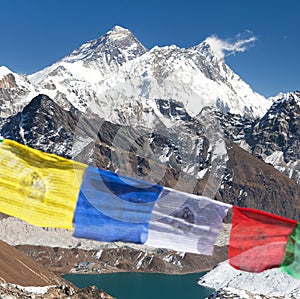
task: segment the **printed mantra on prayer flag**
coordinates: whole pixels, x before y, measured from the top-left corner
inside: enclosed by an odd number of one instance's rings
[[[273,267],[279,267],[284,261],[286,253],[286,246],[290,235],[296,227],[297,223],[296,221],[267,213],[262,211],[246,208],[241,208],[233,206],[232,227],[230,235],[229,250],[229,261],[230,265],[237,269],[252,272],[260,272]]]
[[[174,250],[212,255],[214,244],[222,226],[222,221],[231,205],[226,204],[203,197],[180,192],[142,181],[92,167],[88,167],[83,180],[75,212],[75,237],[79,237],[104,241],[118,241],[142,243],[156,247],[169,248]]]
[[[0,163],[1,167],[0,180],[0,211],[8,215],[20,218],[34,225],[45,227],[51,227],[72,229],[72,222],[77,199],[84,172],[87,166],[83,164],[39,151],[10,140],[4,140],[0,145]]]

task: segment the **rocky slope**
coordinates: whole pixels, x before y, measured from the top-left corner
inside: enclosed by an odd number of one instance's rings
[[[3,283],[13,283],[25,286],[40,286],[57,285],[62,283],[61,279],[35,262],[26,255],[2,241],[0,241],[0,250],[1,254],[0,267],[0,281]]]
[[[211,192],[213,198],[240,206],[256,208],[294,219],[299,219],[299,185],[271,166],[256,158],[225,137],[220,139],[220,135],[215,136],[217,143],[210,134],[211,130],[203,125],[202,121],[191,117],[184,109],[178,109],[178,103],[172,102],[158,101],[163,117],[170,119],[175,123],[180,123],[185,132],[164,127],[165,132],[163,136],[143,128],[142,132],[128,126],[117,125],[101,119],[97,116],[90,117],[73,108],[69,111],[64,110],[47,96],[40,95],[32,100],[23,110],[7,119],[1,130],[2,137],[14,139],[29,146],[67,157],[72,157],[86,163],[162,184],[179,190],[197,193]],[[199,271],[209,269],[226,259],[228,239],[218,245],[225,247],[216,247],[216,254],[212,257],[186,255],[161,249],[126,246],[125,249],[118,244],[112,246],[91,241],[72,238],[70,232],[37,228],[10,218],[1,219],[0,237],[28,254],[48,268],[60,272],[76,271],[80,262],[90,262],[89,271],[105,272],[112,271],[152,271],[174,273]],[[189,151],[186,150],[187,141],[192,142]],[[188,171],[193,166],[198,171]],[[230,215],[226,221],[230,223]],[[200,176],[201,170],[205,173]],[[189,135],[184,141],[183,137]],[[223,153],[220,149],[226,149]]]

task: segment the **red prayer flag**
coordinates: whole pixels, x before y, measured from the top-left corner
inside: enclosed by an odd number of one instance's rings
[[[277,267],[284,261],[285,255],[285,249],[289,236],[297,225],[296,221],[267,213],[262,211],[248,208],[242,208],[233,206],[232,227],[230,235],[229,250],[229,261],[230,265],[237,269],[252,272],[261,272],[269,268]]]

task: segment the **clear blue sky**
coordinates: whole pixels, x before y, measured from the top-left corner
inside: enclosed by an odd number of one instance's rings
[[[49,1],[41,0],[2,0],[0,7],[1,14],[0,21],[1,34],[0,53],[0,65],[6,65],[15,72],[28,74],[44,68],[63,57],[86,41],[96,38],[104,34],[115,25],[120,25],[131,30],[136,37],[149,49],[156,45],[161,46],[175,44],[181,47],[189,47],[199,43],[209,36],[214,34],[223,40],[231,39],[250,30],[257,40],[254,45],[242,53],[226,56],[226,63],[256,91],[267,97],[275,95],[279,92],[293,91],[300,88],[300,0],[186,0],[182,1],[172,0],[152,0],[148,1],[140,0],[105,0],[53,0]]]

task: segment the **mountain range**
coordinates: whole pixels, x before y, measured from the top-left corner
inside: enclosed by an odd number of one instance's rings
[[[175,45],[146,49],[128,29],[117,26],[99,38],[88,42],[54,64],[28,76],[16,74],[4,66],[0,68],[0,133],[2,137],[9,138],[38,149],[70,158],[95,166],[188,192],[203,195],[239,206],[256,208],[300,221],[299,205],[300,183],[299,145],[300,123],[300,91],[293,91],[267,99],[254,91],[221,59],[216,55],[209,38],[192,48],[180,48]]]

